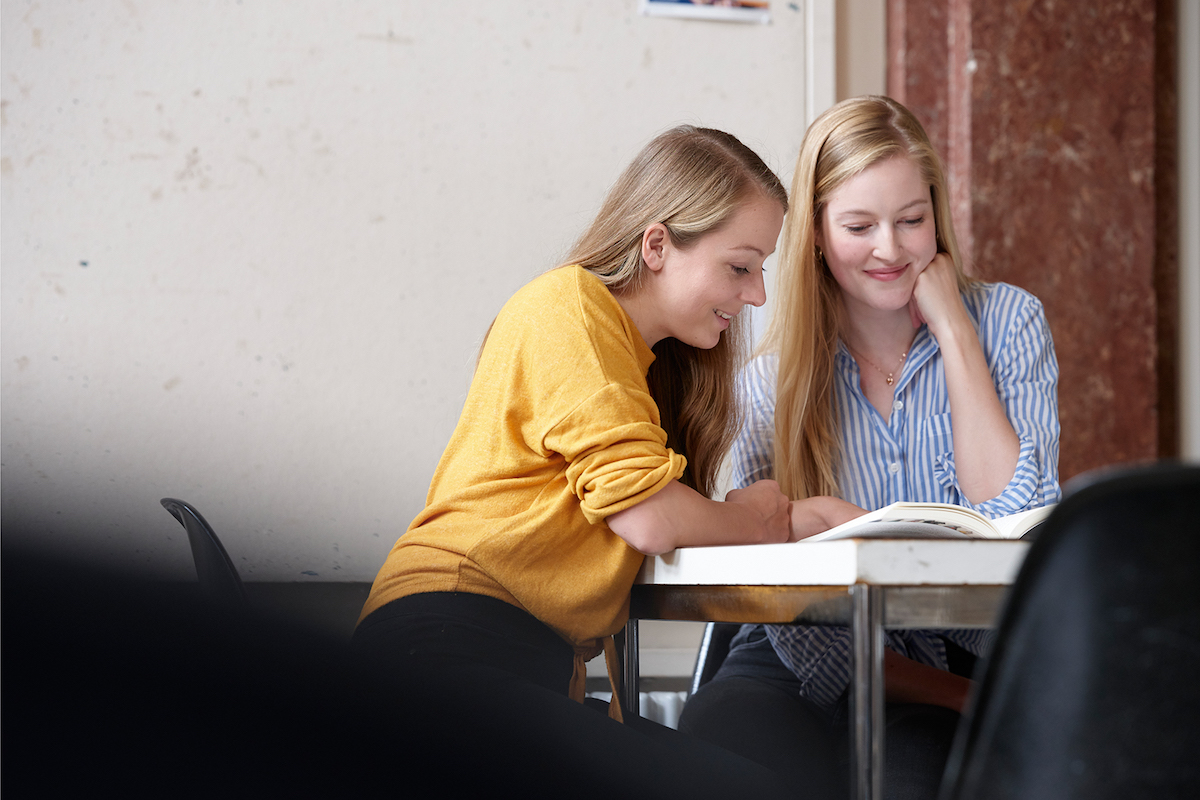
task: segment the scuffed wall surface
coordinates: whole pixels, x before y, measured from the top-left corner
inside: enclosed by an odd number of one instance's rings
[[[3,533],[7,544],[37,540],[80,554],[188,577],[193,567],[182,530],[157,503],[165,495],[190,500],[213,522],[245,577],[252,580],[370,580],[391,545],[420,507],[433,469],[458,415],[477,345],[494,313],[513,290],[556,261],[585,224],[621,167],[654,133],[685,120],[729,129],[761,152],[786,180],[803,131],[803,13],[781,2],[769,27],[638,18],[635,3],[214,2],[177,4],[138,2],[28,3],[5,0],[2,9],[2,423]]]

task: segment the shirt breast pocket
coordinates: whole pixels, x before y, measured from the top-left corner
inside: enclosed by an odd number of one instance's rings
[[[920,435],[921,441],[921,448],[927,456],[934,458],[951,456],[953,452],[953,442],[950,412],[931,417],[923,423]]]
[[[934,482],[943,490],[950,493],[951,497],[942,502],[956,502],[956,474],[953,455],[953,440],[950,413],[930,417],[922,426],[920,437],[921,462],[932,465]],[[923,498],[930,501],[934,498]]]

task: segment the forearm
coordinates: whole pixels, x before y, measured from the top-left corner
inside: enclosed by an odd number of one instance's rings
[[[865,514],[866,510],[846,501],[830,496],[820,496],[792,502],[791,510],[791,523],[792,533],[791,540],[796,541],[828,530]]]
[[[965,707],[971,684],[967,678],[911,660],[889,649],[885,649],[884,663],[885,669],[885,694],[888,702],[899,703],[918,703],[941,706],[962,713]]]
[[[657,555],[682,547],[760,543],[786,541],[790,530],[786,498],[779,494],[777,507],[768,509],[763,513],[743,503],[711,500],[677,481],[672,481],[649,499],[607,518],[609,527],[635,549],[647,555]]]
[[[1019,439],[1006,414],[995,387],[981,346],[973,328],[966,320],[937,334],[943,361],[952,419],[954,461],[959,487],[970,502],[977,505],[1000,494],[1013,478],[1020,450]]]

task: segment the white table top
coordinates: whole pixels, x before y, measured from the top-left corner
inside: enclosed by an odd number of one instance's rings
[[[684,548],[653,558],[647,556],[635,584],[734,586],[742,585],[801,586],[846,586],[861,583],[890,586],[1009,585],[1015,579],[1030,543],[1017,540],[907,539],[848,539],[823,542]]]

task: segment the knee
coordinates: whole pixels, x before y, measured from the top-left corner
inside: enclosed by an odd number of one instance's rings
[[[804,796],[813,800],[844,800],[846,793],[845,769],[837,757],[837,734],[824,714],[797,694],[763,681],[744,676],[716,679],[705,685],[685,703],[680,722],[681,731],[725,748],[767,767],[782,777],[791,786],[803,789]]]
[[[741,729],[748,726],[757,727],[759,716],[755,711],[763,702],[778,706],[781,700],[781,692],[754,679],[736,677],[711,681],[703,686],[687,700],[680,715],[679,730],[710,740],[723,738],[732,729]]]

